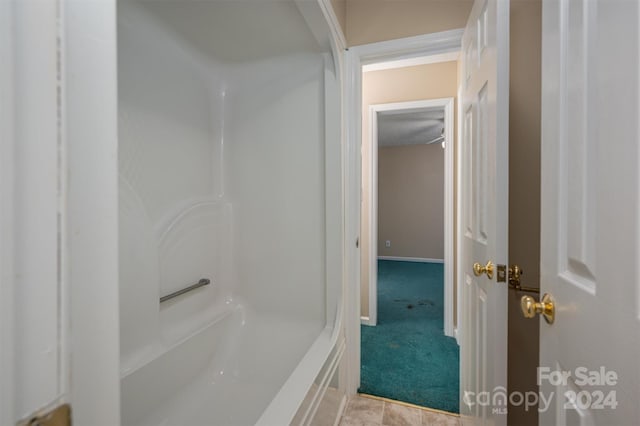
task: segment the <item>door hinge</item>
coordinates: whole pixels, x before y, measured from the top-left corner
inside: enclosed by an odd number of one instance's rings
[[[35,414],[27,419],[17,423],[17,426],[71,426],[71,406],[67,403],[65,403],[54,408],[54,409]]]

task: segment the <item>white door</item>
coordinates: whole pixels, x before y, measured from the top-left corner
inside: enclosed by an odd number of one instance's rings
[[[495,390],[505,392],[507,373],[507,284],[497,281],[498,270],[494,265],[493,274],[474,275],[474,262],[485,266],[489,263],[507,265],[508,197],[508,130],[509,48],[509,2],[504,0],[475,0],[462,41],[462,61],[460,113],[462,141],[459,166],[461,171],[460,193],[461,219],[461,256],[458,280],[461,291],[462,333],[460,362],[461,380],[460,410],[464,424],[506,424],[506,406],[492,407],[485,399]]]
[[[602,1],[546,0],[543,4],[542,147],[541,291],[552,295],[555,303],[555,318],[552,325],[541,319],[539,380],[541,396],[551,399],[548,408],[541,404],[540,425],[631,425],[640,423],[640,350],[639,173],[639,27],[640,23],[638,1]]]

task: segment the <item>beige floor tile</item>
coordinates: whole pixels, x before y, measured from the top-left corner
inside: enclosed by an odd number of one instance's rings
[[[349,417],[350,416],[345,416],[341,419],[340,426],[380,426],[380,423],[371,423],[363,420],[359,418]]]
[[[422,410],[422,426],[459,426],[459,417],[430,411],[426,410]]]
[[[357,419],[363,421],[365,425],[380,425],[382,421],[384,402],[379,400],[357,396],[350,400],[346,409],[344,417],[353,421]]]
[[[419,426],[421,423],[421,410],[417,408],[409,407],[402,405],[385,402],[384,407],[382,424],[385,426]]]
[[[340,423],[340,426],[461,426],[459,416],[446,414],[390,402],[366,397],[357,396],[350,399]]]

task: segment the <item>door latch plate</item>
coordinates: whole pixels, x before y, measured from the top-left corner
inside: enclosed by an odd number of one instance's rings
[[[496,278],[497,282],[506,282],[507,280],[507,269],[506,265],[497,264],[497,274]]]

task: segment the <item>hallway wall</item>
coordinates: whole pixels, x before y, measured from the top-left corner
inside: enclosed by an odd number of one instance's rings
[[[364,44],[443,31],[464,27],[474,0],[404,0],[400,1],[378,0],[347,0],[346,7],[346,37],[349,46]]]
[[[378,234],[377,243],[379,256],[410,257],[437,259],[444,259],[444,150],[440,143],[426,145],[409,145],[378,148]],[[388,249],[385,244],[386,239],[392,243]]]
[[[362,135],[363,141],[368,141],[369,135],[369,105],[451,97],[457,97],[457,61],[447,62],[393,69],[367,72],[363,74]],[[369,267],[368,259],[364,254],[361,258],[361,316],[368,316],[369,291],[368,293]],[[363,193],[370,191],[369,172],[368,164],[370,156],[368,144],[364,142],[362,152],[363,163],[362,170],[363,179],[362,181]],[[361,225],[361,247],[368,247],[369,241],[368,229],[369,225],[369,219],[366,214],[363,214]],[[362,212],[367,212],[369,208],[368,200],[363,196]],[[457,102],[454,106],[454,118],[457,111]],[[454,129],[458,129],[455,122]]]

